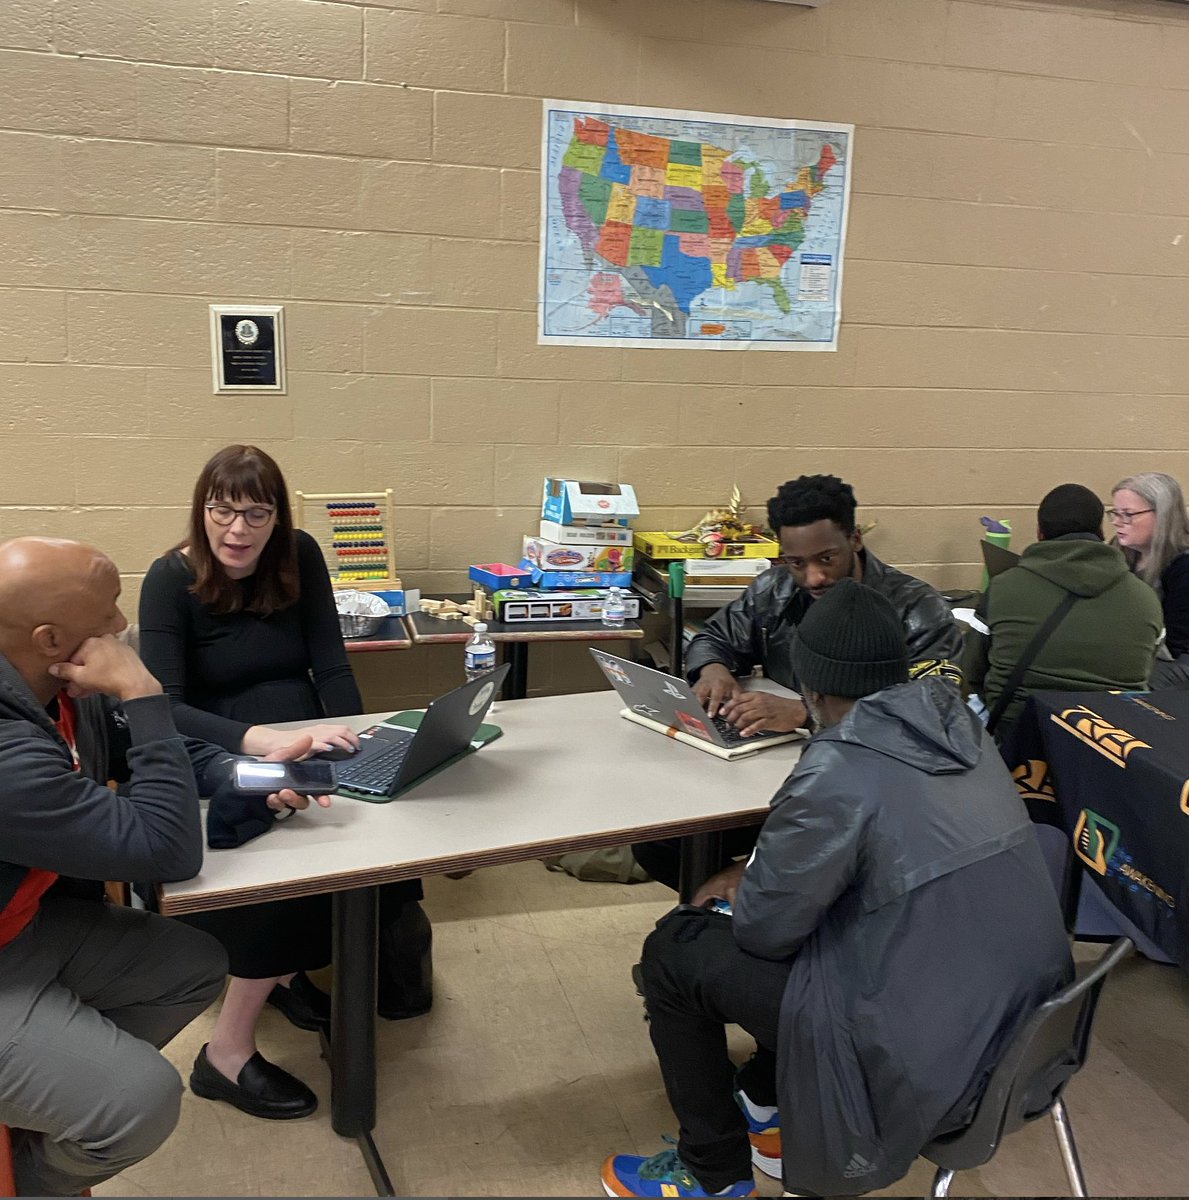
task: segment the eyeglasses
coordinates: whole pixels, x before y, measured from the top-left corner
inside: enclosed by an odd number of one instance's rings
[[[1125,525],[1131,524],[1135,518],[1141,515],[1154,512],[1153,508],[1130,511],[1108,508],[1106,511],[1108,518],[1114,523]]]
[[[275,507],[255,506],[243,509],[220,503],[207,503],[204,507],[213,522],[220,526],[229,526],[233,524],[237,516],[242,516],[249,527],[260,528],[268,524],[275,514]]]

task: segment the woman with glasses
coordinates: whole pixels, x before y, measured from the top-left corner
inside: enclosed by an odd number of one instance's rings
[[[1151,585],[1161,597],[1166,636],[1152,674],[1152,687],[1189,686],[1189,517],[1181,487],[1173,477],[1159,472],[1144,472],[1123,479],[1112,490],[1112,507],[1107,510],[1119,545],[1134,573]]]
[[[334,717],[363,712],[362,700],[346,656],[326,565],[313,537],[293,527],[286,483],[275,460],[255,446],[231,445],[216,453],[202,470],[194,490],[186,539],[151,565],[142,588],[139,611],[141,654],[172,700],[178,731],[237,753],[263,755],[292,742],[292,734],[270,727],[273,723],[311,719],[314,751],[358,747],[358,736]],[[229,952],[231,979],[210,1040],[197,1057],[189,1085],[198,1096],[226,1101],[249,1114],[273,1120],[308,1116],[318,1105],[314,1093],[299,1079],[264,1058],[257,1049],[254,1029],[265,1002],[274,1004],[296,1027],[314,1032],[329,1027],[330,999],[304,974],[330,962],[330,898],[319,896],[204,913],[183,919],[215,935]],[[381,1015],[395,1018],[425,1012],[430,1005],[429,924],[419,906],[420,882],[388,885],[381,893]]]

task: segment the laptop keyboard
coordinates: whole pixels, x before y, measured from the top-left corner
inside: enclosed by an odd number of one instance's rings
[[[394,744],[388,749],[370,756],[365,761],[340,766],[338,776],[340,785],[368,794],[387,795],[390,788],[402,765],[413,739],[411,738]]]
[[[781,735],[773,731],[760,731],[745,738],[737,728],[723,717],[716,715],[712,720],[713,725],[728,746],[735,746],[743,744],[750,744],[760,740]]]

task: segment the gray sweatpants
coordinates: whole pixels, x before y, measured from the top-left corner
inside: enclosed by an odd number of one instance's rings
[[[151,913],[91,901],[48,897],[32,925],[0,952],[0,1122],[13,1128],[14,1161],[18,1195],[74,1195],[149,1156],[168,1138],[178,1119],[182,1086],[176,1070],[157,1052],[218,996],[226,970],[225,952],[210,936]]]

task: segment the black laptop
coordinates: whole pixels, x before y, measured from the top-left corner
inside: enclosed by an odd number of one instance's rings
[[[379,723],[360,733],[360,749],[351,758],[338,761],[338,788],[374,798],[391,798],[468,748],[509,670],[509,664],[503,664],[495,670],[436,699],[428,706],[417,730],[409,730]]]
[[[992,578],[1018,565],[1021,556],[1007,548],[982,539],[980,545],[988,577]]]

